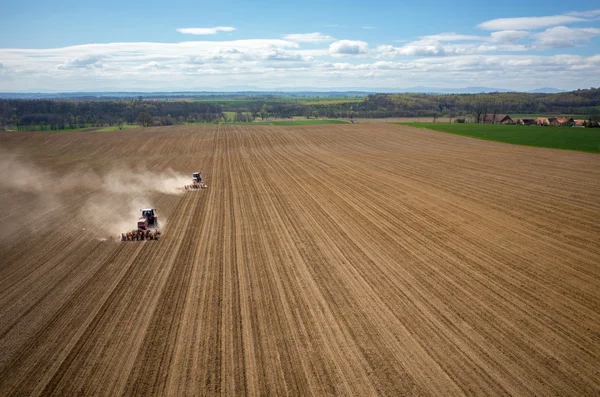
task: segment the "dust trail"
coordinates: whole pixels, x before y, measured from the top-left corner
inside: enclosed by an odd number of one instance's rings
[[[23,158],[0,149],[0,221],[3,225],[0,234],[0,242],[5,243],[29,233],[41,233],[71,223],[76,230],[93,231],[98,237],[115,236],[121,233],[135,228],[142,208],[154,208],[152,201],[154,193],[175,195],[184,193],[183,186],[190,181],[188,177],[169,169],[158,173],[132,168],[114,168],[102,174],[89,170],[75,170],[61,174],[46,170]],[[166,220],[160,217],[159,209],[159,226],[164,227]],[[74,205],[72,200],[79,197],[82,199]]]

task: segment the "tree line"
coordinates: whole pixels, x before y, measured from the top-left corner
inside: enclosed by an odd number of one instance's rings
[[[197,122],[248,122],[258,119],[301,117],[314,118],[348,118],[423,117],[456,117],[467,116],[478,121],[484,114],[563,114],[580,115],[585,118],[600,114],[600,87],[554,94],[502,92],[475,94],[369,94],[360,101],[353,100],[312,103],[291,98],[286,100],[270,95],[262,97],[258,96],[241,100],[205,100],[201,101],[179,100],[150,100],[141,98],[101,100],[38,99],[33,100],[19,99],[0,99],[0,127],[7,128],[28,129],[32,128],[54,130],[95,126],[108,126],[137,123],[144,126],[179,124]]]
[[[9,99],[0,101],[0,127],[14,127],[18,129],[27,129],[32,126],[45,130],[56,130],[100,126],[111,126],[140,123],[145,126],[152,125],[167,125],[190,122],[212,122],[220,120],[223,116],[221,105],[205,102],[178,101],[178,102],[135,99],[127,100],[103,100],[89,101],[51,100],[41,99],[33,100]],[[151,121],[144,117],[140,118],[143,113],[151,116]]]
[[[587,116],[600,114],[600,87],[591,89],[552,94],[503,92],[474,94],[381,94],[369,95],[357,107],[359,112],[366,113],[368,117],[399,117],[472,116],[477,119],[486,114],[569,114]]]

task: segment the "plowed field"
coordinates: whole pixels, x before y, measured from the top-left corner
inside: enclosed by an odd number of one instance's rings
[[[49,174],[40,184],[59,184],[84,163],[100,174],[113,166],[142,166],[154,173],[169,168],[186,175],[201,170],[209,188],[175,195],[153,193],[153,204],[166,223],[160,241],[120,242],[102,239],[99,219],[74,216],[97,193],[89,182],[56,191],[49,202],[38,192],[0,185],[0,292],[0,395],[144,395],[358,395],[600,395],[600,155],[509,145],[401,126],[380,124],[282,127],[250,126],[168,127],[109,132],[0,134],[0,156],[11,155]],[[106,211],[118,211],[122,204],[116,194]]]

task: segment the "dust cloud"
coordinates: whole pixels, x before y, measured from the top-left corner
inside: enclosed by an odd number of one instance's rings
[[[153,197],[156,193],[173,195],[182,194],[184,185],[188,183],[190,178],[170,170],[154,172],[132,168],[113,168],[101,174],[92,170],[75,170],[64,173],[59,173],[45,169],[19,156],[0,150],[0,219],[3,225],[0,235],[0,242],[6,242],[13,236],[34,232],[39,233],[58,228],[68,224],[75,230],[95,234],[95,238],[104,238],[117,235],[135,228],[142,208],[153,208]],[[160,228],[164,227],[166,221],[159,212],[158,217]]]

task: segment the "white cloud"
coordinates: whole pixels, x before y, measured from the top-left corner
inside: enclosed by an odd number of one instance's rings
[[[532,17],[502,18],[486,21],[477,25],[477,27],[486,30],[498,31],[501,30],[513,30],[536,29],[570,23],[587,21],[584,19],[570,15],[556,15],[552,16]]]
[[[168,66],[162,64],[155,61],[151,61],[141,65],[136,69],[141,70],[164,70],[168,69]]]
[[[322,43],[334,41],[335,39],[332,37],[319,32],[313,32],[315,33],[297,34],[288,34],[283,36],[284,40],[289,40],[294,42],[305,43]]]
[[[330,45],[329,50],[330,55],[355,55],[364,54],[367,52],[368,44],[363,41],[342,40],[334,42]]]
[[[542,48],[566,48],[575,46],[577,43],[587,41],[597,36],[600,36],[600,28],[570,28],[563,26],[557,26],[535,34],[536,42],[536,46]]]
[[[596,9],[596,10],[585,11],[579,12],[571,12],[567,13],[567,15],[579,17],[584,17],[591,18],[600,15],[600,9]]]
[[[102,57],[94,56],[86,56],[88,57],[77,58],[73,58],[64,63],[58,65],[57,68],[66,70],[75,69],[84,69],[97,68],[101,68],[104,66],[100,62]]]
[[[523,39],[529,35],[529,32],[525,31],[515,30],[506,30],[502,31],[498,31],[490,33],[491,40],[496,42],[511,43],[515,43]]]
[[[446,54],[446,51],[443,45],[437,40],[423,39],[408,43],[400,47],[385,45],[377,47],[377,50],[384,55],[393,56],[442,56]]]
[[[313,57],[303,55],[299,53],[292,52],[281,49],[273,49],[275,50],[268,51],[262,54],[262,59],[269,61],[280,61],[303,62],[309,62],[313,60]]]
[[[485,36],[467,35],[463,35],[451,32],[453,33],[444,33],[433,35],[421,36],[421,39],[430,40],[441,41],[439,42],[446,41],[470,41],[485,40],[486,38]]]
[[[103,69],[80,69],[70,72],[40,68],[40,75],[30,75],[26,78],[11,71],[12,79],[2,81],[3,90],[50,89],[70,90],[93,89],[104,90],[108,87],[149,90],[208,89],[226,90],[233,86],[246,86],[251,79],[253,86],[264,88],[327,87],[344,89],[350,85],[388,88],[399,88],[417,85],[451,87],[482,85],[518,89],[529,89],[547,85],[547,81],[552,81],[554,87],[566,89],[583,88],[598,84],[600,72],[600,55],[589,57],[570,55],[548,56],[516,55],[455,55],[428,57],[395,61],[383,60],[365,61],[361,63],[348,62],[332,63],[294,56],[299,50],[292,48],[275,52],[263,48],[259,55],[254,51],[252,61],[230,62],[226,54],[235,55],[235,51],[223,53],[224,63],[195,64],[179,59],[139,63],[146,68],[115,67],[107,64]],[[121,65],[120,58],[114,61]]]
[[[231,32],[237,29],[234,27],[230,27],[226,26],[224,27],[199,28],[181,28],[177,29],[177,31],[184,34],[201,35],[213,35],[219,32]]]
[[[209,88],[225,90],[233,86],[247,86],[251,80],[253,86],[264,88],[323,87],[342,88],[351,86],[390,87],[410,85],[445,86],[483,85],[510,88],[534,88],[547,85],[548,80],[553,81],[553,86],[564,89],[600,85],[600,55],[585,57],[570,55],[552,56],[528,55],[523,51],[583,43],[600,34],[600,28],[573,29],[557,26],[538,33],[511,29],[495,31],[483,36],[444,33],[420,37],[417,41],[393,45],[382,45],[372,50],[365,41],[341,40],[330,43],[334,39],[320,32],[286,35],[281,39],[266,39],[215,41],[189,41],[177,43],[121,43],[91,44],[49,49],[0,49],[0,90],[72,90],[93,89],[192,90]],[[308,49],[301,48],[300,43],[315,43]],[[334,62],[344,56],[347,62]],[[527,38],[527,45],[516,44]],[[504,56],[498,52],[512,52]]]
[[[407,57],[442,57],[464,55],[469,55],[499,51],[521,52],[527,50],[526,46],[509,43],[508,44],[500,43],[476,43],[454,44],[445,44],[436,40],[428,39],[423,39],[411,42],[399,47],[395,47],[390,45],[382,45],[377,47],[378,57],[383,58],[392,58],[400,56]]]
[[[362,26],[362,29],[369,30],[375,30],[376,28],[377,27],[367,26]]]

